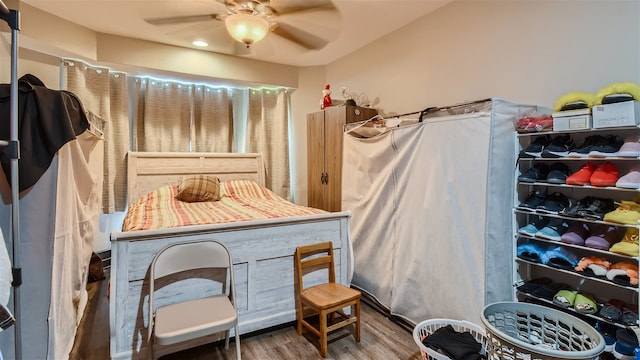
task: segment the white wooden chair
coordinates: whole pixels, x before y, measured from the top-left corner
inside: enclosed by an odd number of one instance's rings
[[[241,360],[239,328],[235,297],[235,286],[233,272],[233,263],[228,249],[222,244],[216,241],[209,240],[196,242],[185,242],[169,245],[160,250],[153,259],[150,270],[149,311],[149,330],[148,343],[150,358],[154,359],[154,345],[170,345],[211,335],[225,330],[225,349],[228,349],[230,329],[234,327],[235,335],[236,359]],[[161,278],[163,287],[182,280],[196,278],[215,279],[220,281],[211,281],[214,295],[196,299],[184,299],[179,302],[154,308],[156,286]],[[184,294],[175,294],[176,297],[184,297]],[[175,277],[179,272],[181,277]],[[216,282],[219,286],[213,286]]]

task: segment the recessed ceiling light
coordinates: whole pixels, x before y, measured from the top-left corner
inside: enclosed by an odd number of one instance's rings
[[[193,45],[200,47],[204,47],[208,46],[208,43],[204,41],[200,40],[195,40],[197,41],[193,41]]]

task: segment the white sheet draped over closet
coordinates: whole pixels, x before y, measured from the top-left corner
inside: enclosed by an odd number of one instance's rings
[[[466,114],[427,118],[421,123],[398,127],[373,138],[363,139],[344,134],[342,208],[353,212],[351,225],[355,262],[353,284],[373,296],[393,314],[415,323],[431,318],[448,318],[472,321],[479,324],[482,308],[488,303],[512,299],[513,247],[511,216],[515,157],[512,119],[534,111],[537,107],[512,104],[502,99],[488,100],[488,110]]]
[[[102,172],[95,172],[91,166],[92,162],[102,164],[101,158],[103,154],[99,146],[100,139],[88,132],[84,132],[75,140],[68,143],[58,151],[58,172],[57,193],[55,209],[56,218],[55,223],[54,253],[52,267],[52,294],[49,312],[49,332],[58,336],[48,338],[55,341],[49,346],[48,359],[61,359],[67,357],[73,345],[77,327],[82,317],[87,301],[86,285],[89,265],[101,204],[101,189],[100,184]]]
[[[21,333],[23,348],[22,359],[67,359],[74,343],[77,326],[82,317],[87,300],[86,285],[89,263],[93,247],[93,238],[98,222],[101,194],[99,182],[102,178],[102,140],[86,131],[60,148],[47,170],[34,186],[23,193],[20,200],[21,260],[23,283],[20,288],[22,304]],[[14,328],[0,333],[0,348],[5,358],[10,359],[14,357]],[[0,218],[8,220],[0,224],[6,234],[9,228],[10,204],[0,205]]]

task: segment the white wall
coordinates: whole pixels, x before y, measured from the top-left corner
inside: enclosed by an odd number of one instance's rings
[[[636,0],[561,1],[512,0],[508,1],[455,1],[382,38],[360,50],[327,66],[326,80],[335,89],[344,86],[366,93],[371,100],[378,98],[381,111],[387,114],[417,111],[430,106],[443,106],[490,97],[498,97],[523,103],[552,106],[558,96],[571,91],[596,92],[608,83],[628,81],[640,83],[640,2]]]
[[[322,66],[308,67],[300,68],[298,75],[298,88],[292,95],[291,107],[292,117],[291,121],[292,125],[292,157],[291,162],[293,171],[292,182],[294,202],[298,204],[307,205],[307,149],[306,145],[307,133],[307,113],[312,112],[319,111],[325,82],[325,68]]]
[[[517,102],[551,107],[560,95],[573,91],[596,92],[602,87],[614,82],[640,82],[640,2],[636,0],[563,1],[505,0],[459,0],[447,5],[341,59],[327,65],[323,74],[322,67],[300,70],[297,93],[309,94],[303,98],[294,97],[293,103],[295,124],[304,122],[306,113],[316,111],[324,84],[331,84],[334,99],[340,99],[339,90],[344,85],[357,94],[364,95],[384,116],[416,111],[433,106],[444,106],[491,97],[498,97]],[[295,160],[296,203],[306,204],[306,156]],[[294,127],[293,137],[299,142],[306,138],[306,126]],[[306,153],[306,147],[299,143],[296,147],[296,154]]]

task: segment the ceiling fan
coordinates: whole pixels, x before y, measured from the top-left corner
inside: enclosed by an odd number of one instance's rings
[[[271,33],[299,45],[308,50],[319,50],[327,45],[330,40],[331,33],[321,32],[325,37],[321,36],[311,28],[312,24],[306,24],[304,30],[286,19],[306,17],[312,17],[320,12],[324,16],[339,17],[339,13],[330,0],[282,0],[278,1],[262,0],[216,0],[224,5],[225,9],[217,13],[167,17],[144,19],[147,23],[158,26],[176,24],[211,21],[225,24],[227,31],[231,37],[248,48],[261,40]]]

